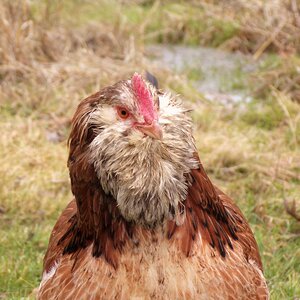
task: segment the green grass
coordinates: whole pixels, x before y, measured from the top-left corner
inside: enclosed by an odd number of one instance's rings
[[[284,122],[284,113],[280,107],[276,104],[276,102],[274,106],[274,101],[270,101],[267,103],[254,102],[254,100],[248,107],[247,111],[241,116],[242,120],[248,125],[254,126],[262,129],[271,130],[279,126]]]
[[[16,56],[11,55],[10,37],[14,35],[1,23],[0,45],[3,50],[0,54],[0,83],[0,178],[0,299],[34,298],[34,290],[38,287],[41,276],[43,258],[52,228],[61,211],[72,198],[66,163],[68,150],[66,144],[71,118],[80,99],[104,86],[150,66],[143,63],[144,42],[159,42],[212,45],[216,47],[238,34],[237,24],[212,16],[203,18],[207,13],[202,6],[193,7],[187,2],[176,3],[169,1],[162,3],[148,1],[143,4],[123,4],[107,1],[96,2],[90,1],[51,1],[51,6],[36,1],[30,9],[24,2],[23,10],[13,9],[16,19],[8,18],[15,25],[8,28],[23,28],[18,31],[19,46],[15,46]],[[236,201],[248,219],[258,242],[272,299],[294,299],[300,297],[300,237],[300,224],[285,212],[283,199],[299,201],[300,179],[300,104],[291,100],[289,95],[281,88],[264,88],[264,93],[259,93],[254,101],[243,106],[226,107],[205,100],[193,87],[193,81],[201,80],[203,75],[201,71],[191,68],[179,75],[153,67],[154,72],[158,77],[162,86],[182,95],[187,105],[194,108],[193,116],[196,142],[202,161],[213,181]],[[238,69],[224,84],[227,90],[247,88],[248,80]],[[274,55],[269,55],[261,71],[277,69],[281,64]],[[29,20],[34,24],[31,34],[34,38],[29,38],[21,20]],[[55,54],[51,60],[42,50],[42,44]],[[57,41],[56,31],[65,42]],[[50,41],[43,40],[46,32]],[[50,138],[53,133],[59,140]],[[8,63],[11,69],[5,69]]]

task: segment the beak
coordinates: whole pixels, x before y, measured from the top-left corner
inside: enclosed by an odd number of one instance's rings
[[[162,130],[157,121],[153,121],[150,125],[148,124],[136,124],[136,128],[146,135],[158,140],[162,140],[163,135],[162,134]]]

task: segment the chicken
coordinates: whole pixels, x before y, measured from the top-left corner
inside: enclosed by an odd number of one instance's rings
[[[70,150],[68,161],[72,192],[75,198],[62,213],[53,229],[44,261],[43,275],[38,294],[38,299],[254,299],[268,299],[268,290],[257,245],[250,227],[239,209],[229,197],[212,184],[205,171],[197,153],[192,134],[192,124],[188,112],[177,98],[158,89],[152,76],[152,83],[136,73],[131,78],[105,88],[82,101],[73,117],[69,143]]]

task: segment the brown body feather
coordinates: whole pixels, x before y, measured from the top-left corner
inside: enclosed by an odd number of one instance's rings
[[[250,227],[240,211],[230,198],[213,185],[204,170],[198,156],[194,154],[194,158],[198,163],[198,167],[191,169],[189,174],[185,174],[189,183],[186,200],[178,205],[178,213],[170,209],[171,218],[165,218],[150,226],[127,219],[121,213],[115,198],[103,190],[93,163],[90,159],[90,144],[99,132],[98,128],[88,125],[88,119],[99,103],[103,94],[97,93],[81,103],[74,117],[72,131],[70,137],[70,153],[68,163],[70,174],[72,190],[76,200],[70,203],[59,218],[52,232],[44,262],[44,276],[39,291],[39,299],[128,299],[132,298],[151,299],[268,299],[268,291],[262,271],[262,266],[257,245]],[[113,89],[108,88],[105,94],[113,93]]]

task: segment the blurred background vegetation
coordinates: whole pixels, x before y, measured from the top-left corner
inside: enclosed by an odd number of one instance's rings
[[[186,105],[193,109],[195,136],[201,158],[211,178],[237,202],[249,221],[258,242],[272,299],[300,299],[300,293],[300,125],[300,2],[296,0],[158,1],[144,0],[100,1],[86,0],[43,0],[19,1],[0,0],[0,178],[0,299],[16,299],[33,298],[41,277],[42,262],[52,228],[59,214],[72,197],[66,164],[68,150],[66,144],[72,115],[81,99],[109,84],[146,69],[157,76],[161,87],[181,95]]]

